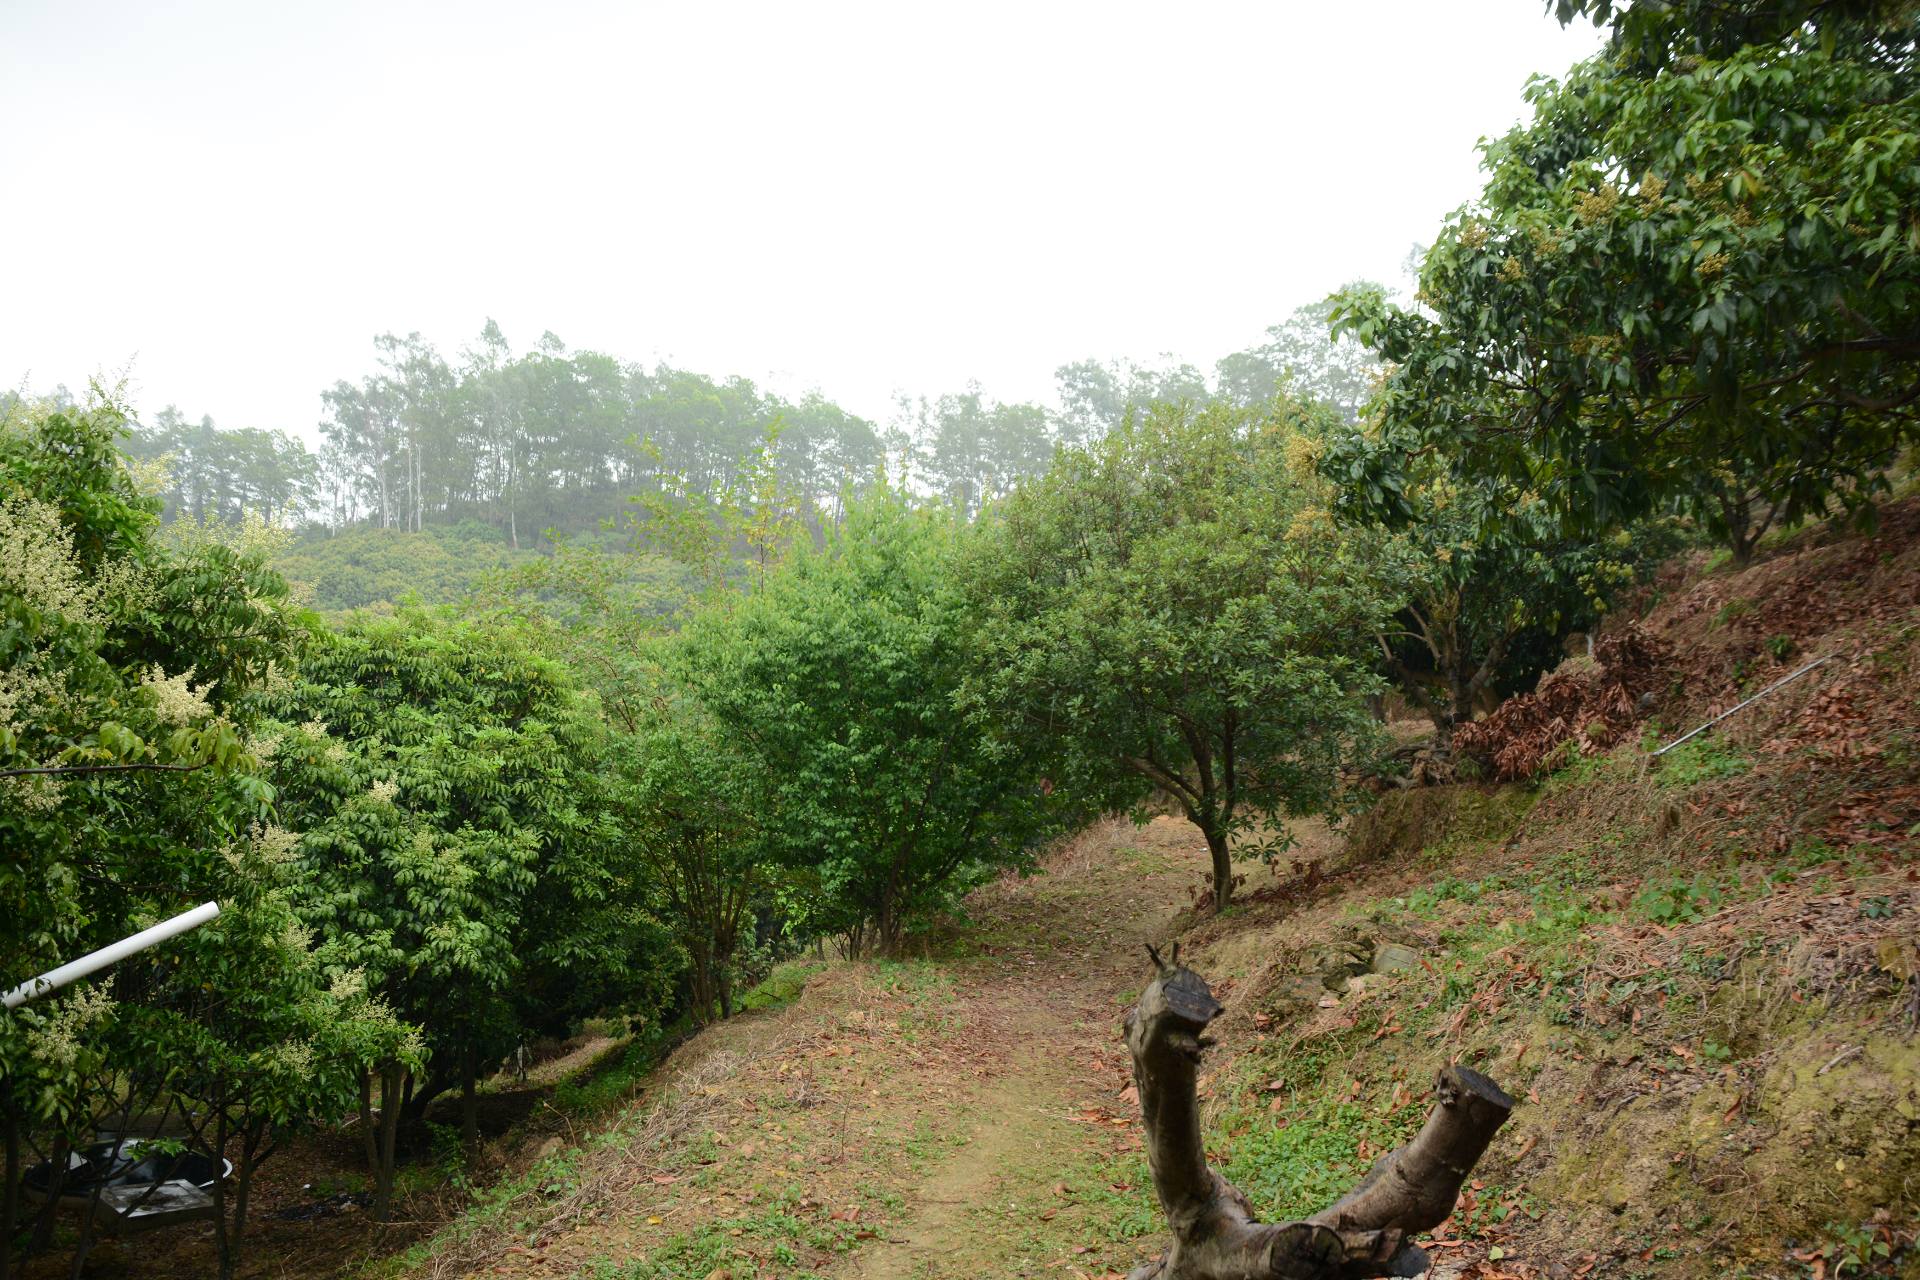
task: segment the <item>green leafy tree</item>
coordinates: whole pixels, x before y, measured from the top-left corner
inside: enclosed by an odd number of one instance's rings
[[[126,1061],[165,1064],[170,1091],[199,1115],[207,1150],[233,1154],[234,1175],[213,1184],[216,1253],[221,1280],[234,1276],[242,1257],[254,1172],[290,1135],[351,1116],[359,1073],[367,1063],[394,1061],[417,1066],[422,1054],[417,1031],[367,992],[361,972],[345,972],[329,977],[288,892],[299,869],[292,859],[296,837],[277,828],[260,827],[225,848],[219,893],[224,912],[214,923],[186,936],[175,948],[175,963],[149,965],[148,1007],[129,1011]]]
[[[1224,908],[1232,892],[1231,842],[1272,818],[1335,808],[1341,768],[1365,751],[1373,729],[1364,698],[1379,687],[1368,648],[1398,604],[1392,560],[1380,537],[1335,529],[1330,512],[1331,490],[1312,468],[1316,448],[1330,424],[1330,411],[1277,401],[1267,412],[1160,405],[1088,450],[1064,453],[1050,473],[993,510],[965,561],[966,612],[975,625],[975,660],[965,693],[979,723],[1066,748],[1052,782],[1089,805],[1144,801],[1155,791],[1169,796],[1204,835],[1212,857],[1214,902]]]
[[[1911,212],[1920,202],[1920,80],[1910,6],[1783,3],[1617,5],[1599,0],[1560,8],[1615,24],[1611,48],[1558,81],[1539,79],[1528,90],[1534,121],[1485,146],[1486,190],[1451,219],[1424,262],[1416,310],[1390,306],[1376,289],[1347,294],[1338,323],[1394,365],[1382,398],[1383,445],[1406,453],[1438,445],[1464,471],[1507,479],[1595,530],[1678,501],[1698,514],[1744,564],[1769,524],[1825,514],[1835,502],[1865,513],[1897,451],[1913,438],[1920,395],[1920,229]]]
[[[661,938],[644,914],[644,889],[631,880],[599,767],[606,740],[596,711],[560,664],[531,652],[517,634],[413,612],[352,624],[309,653],[294,684],[272,706],[284,726],[273,760],[282,822],[301,832],[301,911],[317,933],[319,953],[334,972],[363,971],[370,990],[425,1033],[427,1056],[419,1073],[395,1058],[369,1068],[361,1086],[369,1107],[377,1076],[382,1106],[378,1145],[369,1150],[383,1211],[391,1183],[401,1096],[418,1115],[436,1095],[457,1083],[464,1093],[463,1123],[470,1141],[475,1137],[474,1086],[478,1073],[528,1032],[551,1033],[600,1008],[656,997]]]
[[[237,1264],[252,1168],[271,1146],[270,1133],[341,1116],[339,1083],[371,1039],[404,1040],[405,1030],[382,1010],[324,984],[286,905],[285,867],[262,851],[288,847],[268,825],[275,792],[261,776],[263,702],[296,659],[306,631],[282,581],[265,567],[259,551],[200,533],[164,541],[157,537],[160,500],[144,491],[121,451],[130,422],[110,397],[82,404],[13,402],[0,427],[0,707],[0,836],[13,853],[0,868],[0,966],[13,975],[37,973],[211,898],[224,908],[215,925],[117,966],[111,977],[0,1016],[0,1105],[7,1134],[7,1206],[0,1271],[15,1241],[16,1179],[23,1143],[46,1137],[57,1154],[90,1137],[95,1118],[129,1111],[136,1100],[203,1103],[216,1122],[200,1139],[217,1152],[230,1124],[242,1154],[234,1204],[221,1203],[217,1226],[223,1276]]]
[[[1650,522],[1595,538],[1567,531],[1566,521],[1537,496],[1503,480],[1462,480],[1437,458],[1384,455],[1397,465],[1382,469],[1382,455],[1365,431],[1336,431],[1321,456],[1321,468],[1339,488],[1335,509],[1346,522],[1385,530],[1406,574],[1409,598],[1378,638],[1383,664],[1406,695],[1426,713],[1436,728],[1435,750],[1447,755],[1455,728],[1471,720],[1486,697],[1520,691],[1560,659],[1563,638],[1596,624],[1616,595],[1677,546],[1668,523]]]
[[[738,745],[696,705],[667,686],[647,707],[641,728],[622,742],[629,788],[625,799],[632,852],[660,900],[659,914],[687,956],[693,1017],[701,1023],[733,1015],[737,988],[736,965],[744,933],[750,942],[755,909],[763,900],[774,873],[761,836],[761,825],[769,816],[755,762],[742,757]]]
[[[691,692],[763,781],[761,837],[770,858],[805,877],[815,888],[811,924],[845,936],[852,954],[897,947],[909,927],[1003,868],[1030,866],[1035,844],[1059,827],[1059,805],[1044,794],[1034,757],[979,731],[957,712],[954,702],[966,665],[964,604],[951,571],[960,524],[949,508],[914,509],[899,491],[884,486],[852,505],[840,530],[829,530],[820,548],[804,543],[753,592],[714,599],[693,614],[682,634],[680,663]]]

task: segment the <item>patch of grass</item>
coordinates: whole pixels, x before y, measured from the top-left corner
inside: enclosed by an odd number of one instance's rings
[[[1441,904],[1449,902],[1475,903],[1488,894],[1510,887],[1508,878],[1496,874],[1472,880],[1444,876],[1402,897],[1391,899],[1385,905],[1390,911],[1411,914],[1424,919],[1435,919]]]
[[[819,1274],[814,1270],[793,1270],[821,1254],[846,1253],[867,1228],[858,1223],[836,1220],[819,1211],[803,1212],[798,1189],[789,1186],[776,1194],[771,1203],[755,1212],[721,1218],[668,1238],[642,1258],[598,1260],[584,1273],[594,1280],[701,1280],[718,1272],[743,1280],[770,1272],[799,1280]]]
[[[1563,762],[1549,774],[1547,788],[1556,791],[1574,787],[1593,784],[1630,775],[1635,767],[1629,758],[1609,753],[1590,755],[1582,754],[1576,741],[1569,739],[1556,750],[1563,755]]]
[[[1751,756],[1732,744],[1708,734],[1695,738],[1669,751],[1660,758],[1659,779],[1663,785],[1678,788],[1687,788],[1707,782],[1740,776],[1751,770],[1753,762]]]
[[[608,1111],[630,1096],[656,1067],[684,1028],[682,1023],[669,1028],[654,1028],[648,1033],[614,1046],[579,1073],[558,1083],[553,1090],[551,1102],[556,1109],[577,1117],[593,1116]]]
[[[1249,1055],[1239,1064],[1237,1085],[1212,1129],[1219,1168],[1270,1219],[1304,1217],[1323,1208],[1351,1187],[1376,1156],[1405,1142],[1424,1120],[1424,1107],[1411,1104],[1390,1112],[1382,1104],[1392,1083],[1385,1056],[1373,1050],[1370,1024],[1339,1033],[1285,1051]]]
[[[1744,598],[1737,598],[1727,602],[1714,616],[1710,629],[1718,629],[1749,615],[1754,611],[1754,602]]]
[[[1703,919],[1718,912],[1726,901],[1729,892],[1722,878],[1708,872],[1700,872],[1690,879],[1681,877],[1649,881],[1633,902],[1634,913],[1653,924],[1670,925],[1689,923]]]
[[[824,962],[815,960],[795,960],[780,963],[759,983],[738,999],[737,1012],[754,1012],[781,1008],[797,1000],[811,978],[825,968]]]
[[[1128,846],[1115,850],[1129,868],[1142,875],[1156,875],[1165,874],[1179,869],[1179,862],[1169,851]]]

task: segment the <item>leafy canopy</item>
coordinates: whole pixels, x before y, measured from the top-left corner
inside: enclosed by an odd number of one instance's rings
[[[1538,79],[1528,90],[1536,119],[1485,147],[1486,187],[1479,201],[1454,215],[1424,262],[1416,310],[1391,306],[1379,291],[1349,291],[1337,322],[1395,364],[1380,401],[1382,449],[1403,452],[1439,444],[1462,470],[1508,479],[1597,530],[1674,500],[1693,508],[1744,557],[1767,522],[1823,512],[1830,499],[1858,506],[1881,487],[1881,471],[1913,433],[1920,392],[1920,221],[1920,88],[1910,7],[1750,4],[1610,5],[1563,6],[1619,22],[1613,48],[1558,80]]]
[[[1281,400],[1265,411],[1159,405],[1087,450],[1064,453],[1049,474],[997,506],[972,540],[962,573],[977,655],[963,693],[980,724],[1047,745],[1055,784],[1093,808],[1165,792],[1201,830],[1214,853],[1215,899],[1223,905],[1232,891],[1227,839],[1284,814],[1329,811],[1337,801],[1340,769],[1364,751],[1373,728],[1363,698],[1376,687],[1368,648],[1394,608],[1401,572],[1379,534],[1334,526],[1330,489],[1313,467],[1332,412]]]
[[[735,740],[749,767],[760,771],[766,793],[762,835],[772,858],[813,880],[812,928],[848,934],[854,951],[871,941],[894,946],[910,925],[1004,867],[1029,865],[1035,844],[1057,829],[1056,807],[1043,795],[1034,762],[969,724],[954,705],[967,663],[965,604],[951,570],[961,525],[945,507],[915,508],[902,493],[883,484],[850,507],[844,524],[817,549],[805,544],[751,593],[716,599],[689,619],[680,664],[694,697]]]

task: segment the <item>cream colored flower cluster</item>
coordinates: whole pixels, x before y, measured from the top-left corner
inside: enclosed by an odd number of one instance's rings
[[[74,555],[71,532],[63,525],[57,507],[25,496],[0,501],[0,589],[17,596],[36,609],[81,624],[98,624],[106,620],[101,607],[106,583],[101,579],[89,579]]]
[[[110,975],[105,981],[84,986],[53,1008],[50,1014],[29,1033],[29,1042],[33,1055],[50,1066],[70,1069],[78,1059],[82,1033],[106,1016],[114,1006],[111,989],[113,980]]]
[[[141,678],[141,686],[153,697],[156,717],[163,723],[180,727],[188,727],[209,716],[212,710],[206,699],[206,685],[196,689],[190,684],[195,669],[189,668],[177,676],[169,677],[157,663]]]

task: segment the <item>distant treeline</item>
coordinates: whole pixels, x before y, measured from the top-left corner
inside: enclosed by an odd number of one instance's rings
[[[451,361],[417,334],[376,338],[378,368],[356,383],[341,380],[325,391],[319,452],[286,430],[220,428],[207,416],[193,422],[172,405],[139,426],[126,448],[134,459],[164,464],[166,517],[236,521],[250,513],[284,526],[418,530],[433,524],[482,521],[517,548],[545,530],[584,532],[619,514],[633,496],[650,492],[713,493],[740,482],[741,460],[767,446],[779,487],[822,523],[839,520],[843,496],[888,467],[970,512],[1048,466],[1056,448],[1098,440],[1147,403],[1222,399],[1243,406],[1265,403],[1283,388],[1334,405],[1350,418],[1367,392],[1373,365],[1356,343],[1329,341],[1326,305],[1303,307],[1257,345],[1219,360],[1212,375],[1168,357],[1153,363],[1084,359],[1056,370],[1057,405],[997,402],[975,384],[962,392],[899,402],[893,423],[878,426],[815,392],[791,401],[739,377],[720,379],[659,364],[650,368],[597,352],[572,350],[550,333],[518,355],[493,321]]]

